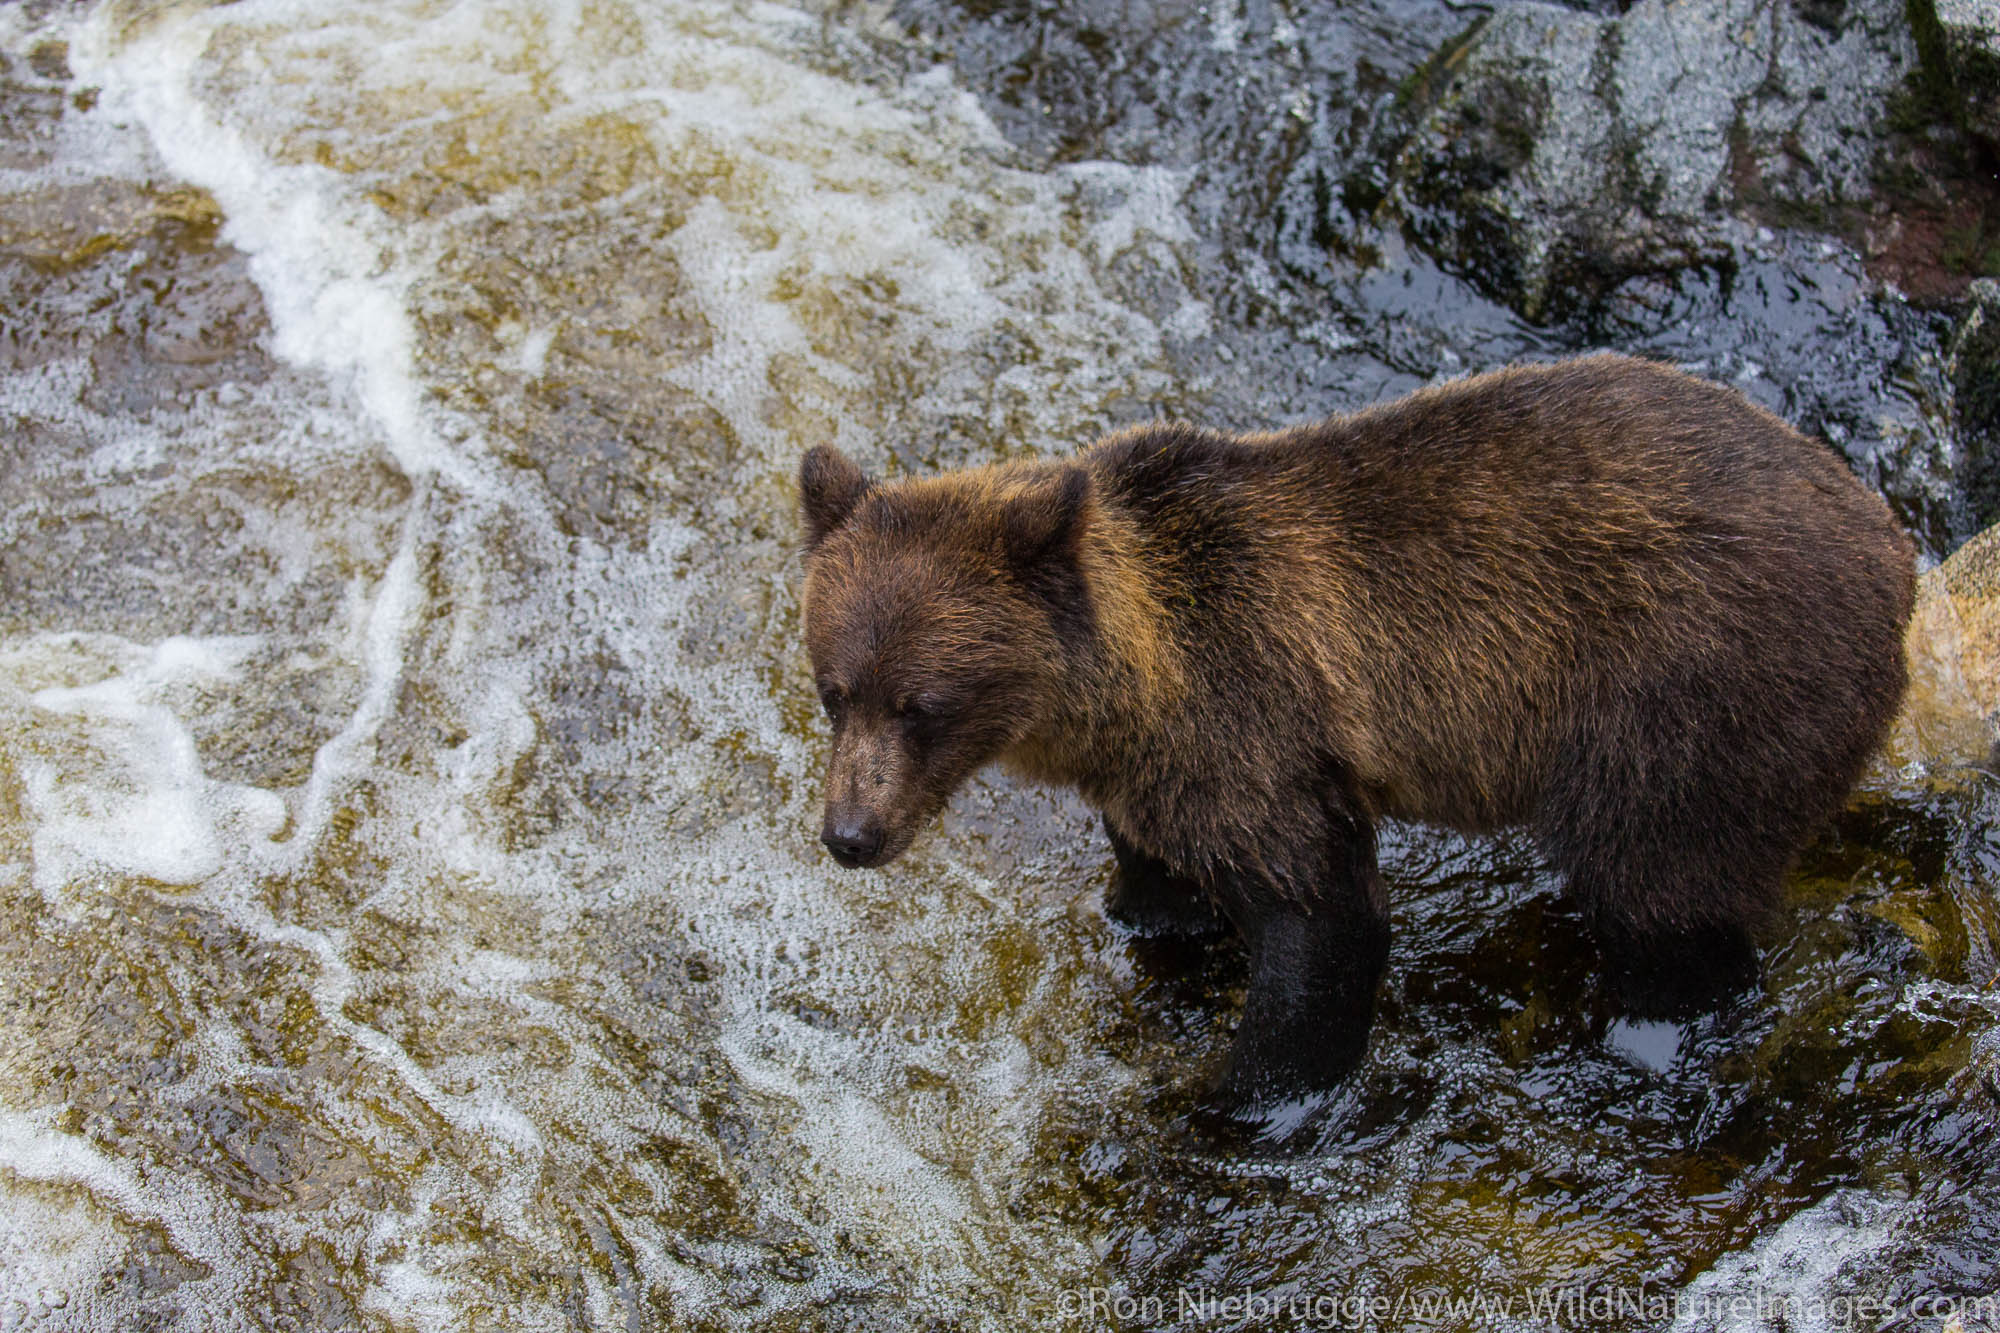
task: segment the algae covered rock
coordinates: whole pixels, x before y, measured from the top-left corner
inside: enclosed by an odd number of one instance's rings
[[[1921,576],[1917,603],[1905,642],[1911,680],[1904,704],[1885,747],[1885,757],[1893,768],[1915,764],[1935,770],[1990,761],[2000,740],[2000,525],[1974,537],[1937,568]]]
[[[1935,0],[1934,8],[1944,57],[1965,128],[2000,145],[2000,4],[1993,0]]]
[[[1982,278],[1971,285],[1964,311],[1948,345],[1944,368],[1951,384],[1955,446],[1954,480],[1967,510],[1979,526],[2000,522],[2000,281]]]
[[[1404,86],[1395,131],[1408,134],[1388,166],[1384,201],[1417,243],[1531,319],[1559,315],[1633,275],[1728,263],[1753,227],[1744,217],[1811,224],[1835,206],[1865,197],[1886,123],[1887,94],[1918,64],[1915,46],[1901,0],[1640,0],[1617,18],[1532,2],[1503,9],[1441,52]]]

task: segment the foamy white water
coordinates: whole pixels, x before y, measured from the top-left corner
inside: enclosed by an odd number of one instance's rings
[[[1215,1157],[1175,1127],[1229,1023],[1227,966],[1185,995],[1156,979],[1097,913],[1104,858],[1087,815],[1069,799],[981,781],[907,862],[882,875],[842,875],[814,846],[821,733],[798,649],[790,475],[803,448],[827,440],[886,470],[1073,447],[1135,415],[1199,412],[1210,389],[1180,355],[1220,330],[1177,169],[1022,161],[951,67],[909,57],[895,28],[773,5],[220,6],[107,5],[39,29],[8,15],[0,42],[34,88],[35,145],[0,178],[25,223],[3,237],[41,325],[0,372],[0,404],[16,438],[4,535],[17,599],[0,641],[0,981],[0,1328],[1096,1327],[1067,1293],[1221,1284],[1516,1280],[1645,1257],[1621,1182],[1671,1153],[1623,1138],[1600,1102],[1670,1133],[1758,1083],[1688,1063],[1651,1078],[1502,986],[1461,1020],[1408,958],[1438,959],[1444,987],[1548,889],[1518,857],[1414,839],[1401,854],[1417,899],[1375,1073],[1354,1100],[1399,1126],[1387,1147],[1338,1137],[1305,1160]],[[1493,1175],[1454,1174],[1467,1124],[1509,1097],[1550,1106],[1487,1144]],[[1956,985],[1993,967],[1978,913],[1957,924]],[[1795,1233],[1816,1223],[1745,1188],[1744,1210]],[[1506,1192],[1551,1176],[1572,1182],[1568,1211]],[[1219,50],[1248,41],[1235,6],[1209,19]],[[1713,1054],[1762,1061],[1758,1026]],[[1978,864],[1936,892],[1970,898]]]
[[[308,416],[274,389],[235,405],[278,470],[340,460],[402,474],[401,500],[358,527],[336,496],[264,519],[294,565],[352,568],[328,613],[228,637],[129,642],[50,629],[7,655],[30,881],[52,908],[96,921],[132,892],[198,912],[269,958],[286,1014],[346,1076],[299,1081],[289,1061],[246,1048],[227,1013],[193,1013],[182,1039],[202,1058],[143,1094],[169,1104],[277,1095],[284,1120],[367,1162],[377,1198],[335,1190],[311,1218],[279,1201],[221,1225],[167,1227],[183,1275],[166,1298],[84,1299],[130,1259],[119,1238],[157,1217],[153,1196],[214,1189],[192,1158],[135,1169],[56,1132],[57,1105],[22,1096],[11,1164],[17,1183],[64,1181],[78,1194],[7,1250],[8,1288],[70,1292],[63,1319],[109,1329],[143,1314],[192,1329],[272,1299],[297,1253],[324,1253],[349,1318],[464,1328],[501,1295],[512,1327],[561,1327],[638,1312],[708,1321],[750,1307],[809,1307],[905,1274],[898,1293],[945,1310],[975,1291],[1089,1270],[1088,1247],[992,1224],[1007,1200],[988,1180],[1024,1151],[1038,1107],[1022,1103],[1014,1022],[969,1031],[930,999],[914,1013],[847,1014],[830,1030],[787,1009],[855,1006],[915,951],[940,952],[926,974],[976,981],[980,965],[921,923],[868,920],[966,892],[949,855],[899,883],[856,886],[809,855],[813,734],[796,719],[786,478],[803,443],[821,433],[879,464],[898,440],[889,412],[1038,444],[1088,436],[1108,394],[1151,396],[1166,387],[1157,326],[1096,289],[1095,266],[1188,239],[1167,173],[1102,166],[1046,177],[1005,169],[993,129],[943,72],[871,87],[814,68],[811,18],[782,8],[576,11],[468,6],[433,13],[268,5],[213,12],[100,10],[66,34],[78,84],[100,89],[88,125],[150,175],[207,192],[263,303],[265,351],[317,397]],[[727,438],[699,506],[642,505],[617,533],[576,533],[496,424],[438,381],[586,379],[598,354],[671,388]],[[299,781],[266,787],[206,772],[189,714],[227,721],[270,685],[243,661],[255,651],[336,666],[347,686]],[[615,916],[678,970],[684,946],[710,977],[697,1014],[662,1016],[700,1069],[664,1088],[647,1040],[599,1029],[598,1008],[647,1010],[636,976],[595,957]],[[647,249],[678,285],[567,293],[559,262],[479,252],[491,227],[547,227],[570,244]],[[467,284],[520,272],[531,291],[476,351],[421,346],[425,320],[466,320]],[[952,1125],[908,1115],[903,1071],[915,1060],[991,1088]],[[607,805],[552,773],[531,833],[505,828],[522,779],[566,746],[569,761],[632,789]],[[231,452],[192,423],[157,462],[166,494]],[[645,163],[587,202],[592,176],[561,159],[607,134]],[[333,845],[369,865],[338,906],[287,910],[277,883],[313,899]],[[760,1159],[754,1181],[713,1135],[714,1098],[790,1147],[731,1146]],[[105,472],[131,471],[127,422],[81,417]],[[969,351],[1000,337],[1027,349],[998,384],[964,364]],[[468,197],[400,216],[383,193],[456,186]],[[554,1291],[534,1273],[580,1241],[597,1257]],[[1034,904],[1002,907],[972,939],[1027,931]],[[839,327],[855,283],[877,292],[866,330]],[[581,709],[552,716],[550,693],[594,673]],[[755,1275],[789,1247],[802,1271],[775,1286]],[[665,479],[680,470],[673,438],[645,438]],[[445,736],[406,734],[414,694]],[[715,632],[736,636],[728,653],[688,643]],[[440,165],[411,130],[463,156]],[[678,327],[647,327],[671,303]]]

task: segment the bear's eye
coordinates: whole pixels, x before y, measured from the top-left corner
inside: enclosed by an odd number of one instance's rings
[[[830,719],[837,719],[845,707],[847,702],[845,692],[838,687],[828,687],[821,690],[820,697],[823,708]]]
[[[893,715],[906,733],[914,738],[922,738],[934,735],[942,726],[948,710],[946,701],[927,695],[918,695],[897,699],[893,705]]]

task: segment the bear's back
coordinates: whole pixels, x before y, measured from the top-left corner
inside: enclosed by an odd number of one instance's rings
[[[1483,828],[1528,817],[1564,747],[1610,712],[1638,716],[1650,700],[1708,695],[1715,708],[1799,718],[1799,725],[1879,735],[1902,689],[1900,642],[1914,587],[1912,550],[1880,499],[1862,488],[1833,453],[1734,392],[1650,363],[1609,355],[1512,369],[1435,387],[1382,407],[1268,435],[1234,437],[1182,426],[1140,428],[1109,439],[1089,456],[1102,498],[1131,523],[1199,676],[1218,683],[1247,670],[1320,681],[1325,697],[1302,711],[1337,731],[1338,751],[1387,812]]]

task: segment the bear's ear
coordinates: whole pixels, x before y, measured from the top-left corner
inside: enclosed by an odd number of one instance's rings
[[[810,553],[833,531],[843,524],[870,488],[872,484],[856,464],[833,446],[819,445],[808,450],[802,459],[799,470],[800,512],[805,534],[805,550]]]
[[[1073,557],[1075,539],[1081,529],[1082,512],[1089,493],[1089,476],[1082,467],[1067,467],[1053,484],[1009,501],[1004,520],[1004,539],[1009,562],[1018,572],[1031,573],[1058,559]]]

